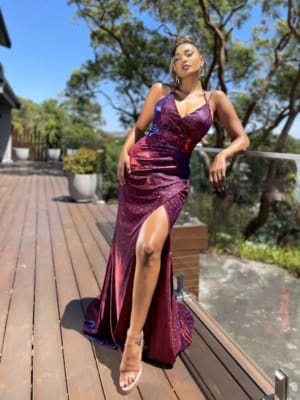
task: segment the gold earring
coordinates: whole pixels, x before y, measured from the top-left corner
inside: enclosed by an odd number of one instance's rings
[[[174,82],[176,86],[177,84],[177,87],[180,83],[180,79],[178,75],[176,74]]]
[[[205,74],[205,65],[204,60],[200,67],[199,72],[199,78],[201,79]]]

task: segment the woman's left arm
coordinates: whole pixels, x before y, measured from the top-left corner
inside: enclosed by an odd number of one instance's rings
[[[231,102],[223,92],[219,91],[216,91],[212,93],[211,104],[215,119],[216,117],[224,127],[231,139],[231,144],[219,152],[216,156],[210,168],[209,181],[214,188],[219,191],[224,188],[226,177],[226,160],[231,157],[247,149],[250,143],[249,139],[243,127]]]

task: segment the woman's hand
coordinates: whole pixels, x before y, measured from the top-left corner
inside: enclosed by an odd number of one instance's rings
[[[225,155],[221,152],[216,155],[216,156],[210,168],[209,177],[209,182],[211,185],[215,190],[220,191],[224,190],[225,183],[226,179],[226,159]]]
[[[120,154],[118,163],[117,174],[118,180],[121,185],[124,185],[126,182],[125,176],[125,172],[126,170],[128,174],[129,173],[131,172],[130,167],[130,158],[128,154],[127,150],[123,149]]]

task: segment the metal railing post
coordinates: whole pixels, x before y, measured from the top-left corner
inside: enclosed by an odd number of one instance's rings
[[[264,396],[261,400],[287,400],[288,388],[288,375],[281,369],[279,369],[275,371],[275,394],[268,395]]]
[[[176,299],[183,296],[184,288],[184,276],[181,272],[181,274],[178,274],[176,278],[177,280],[177,286],[175,290]]]
[[[277,396],[279,400],[287,400],[288,384],[288,375],[281,369],[279,369],[275,371],[275,396]]]

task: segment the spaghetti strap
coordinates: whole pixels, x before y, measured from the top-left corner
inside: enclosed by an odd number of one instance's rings
[[[209,92],[207,97],[207,93],[204,91],[204,97],[207,104],[209,104],[211,98],[213,93],[213,91]]]
[[[213,91],[209,92],[207,97],[207,93],[205,92],[204,91],[204,96],[206,103],[208,106],[212,120],[213,118],[213,113],[210,105],[210,101],[212,97],[213,93]]]

